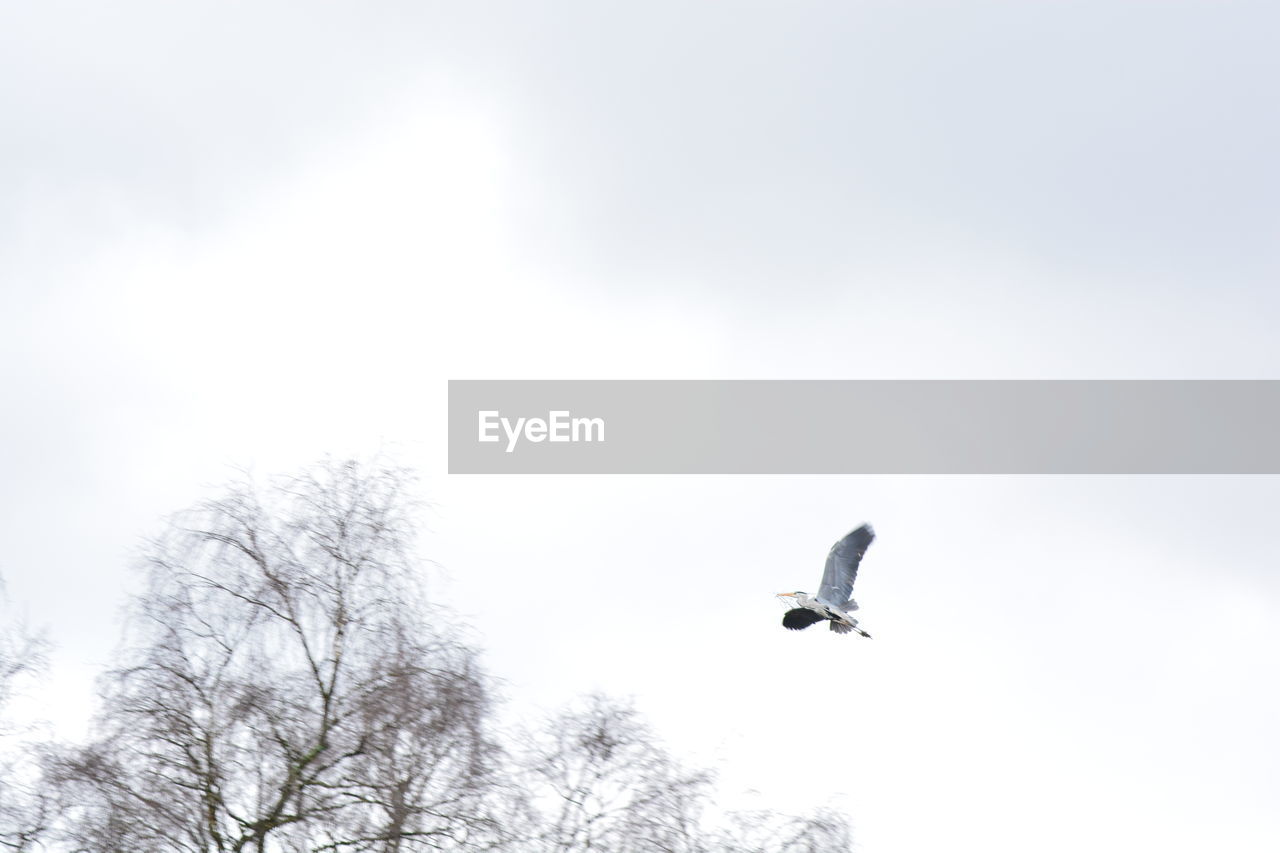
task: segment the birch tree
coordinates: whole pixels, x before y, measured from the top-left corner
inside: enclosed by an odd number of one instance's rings
[[[412,553],[414,526],[403,472],[335,463],[261,491],[247,484],[178,516],[146,552],[146,588],[133,608],[124,658],[106,677],[94,742],[50,761],[50,777],[69,806],[66,836],[77,848],[89,851],[263,853],[270,851],[382,851],[484,849],[496,832],[484,806],[497,748],[486,733],[490,689],[472,650],[433,620],[439,613],[426,605]]]

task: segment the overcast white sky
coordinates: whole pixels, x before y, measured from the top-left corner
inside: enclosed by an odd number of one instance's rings
[[[799,808],[830,800],[850,812],[861,852],[1275,849],[1280,842],[1278,480],[1263,478],[447,478],[444,466],[445,380],[459,378],[1278,378],[1280,139],[1273,4],[1237,2],[455,3],[125,3],[0,3],[0,566],[12,600],[60,644],[38,704],[68,734],[84,725],[95,674],[115,643],[136,541],[242,464],[267,475],[331,455],[389,450],[422,471],[435,511],[422,551],[443,565],[434,586],[470,619],[517,710],[548,707],[595,687],[633,697],[679,753],[722,766],[729,790],[758,789],[760,804]],[[773,592],[814,588],[829,543],[864,519],[880,531],[857,587],[871,640],[782,631]],[[809,743],[839,750],[841,763],[806,761]]]

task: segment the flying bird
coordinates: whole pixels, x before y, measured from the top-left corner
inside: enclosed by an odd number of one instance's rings
[[[801,591],[780,593],[778,598],[792,598],[797,606],[784,614],[782,624],[790,630],[801,630],[823,620],[829,620],[830,630],[842,635],[855,631],[869,639],[871,635],[858,627],[858,621],[849,615],[859,607],[850,595],[861,559],[876,536],[870,524],[863,524],[834,544],[829,552],[817,595],[813,596]]]

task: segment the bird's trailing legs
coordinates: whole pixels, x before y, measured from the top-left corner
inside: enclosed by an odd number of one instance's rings
[[[830,630],[839,634],[847,634],[855,631],[864,637],[870,639],[871,635],[859,627],[856,620],[851,618],[846,615],[842,617],[837,611],[828,610],[829,626]]]

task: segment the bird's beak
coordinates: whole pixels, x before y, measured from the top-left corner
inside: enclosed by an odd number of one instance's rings
[[[792,592],[778,593],[778,597],[794,597],[796,593]]]

